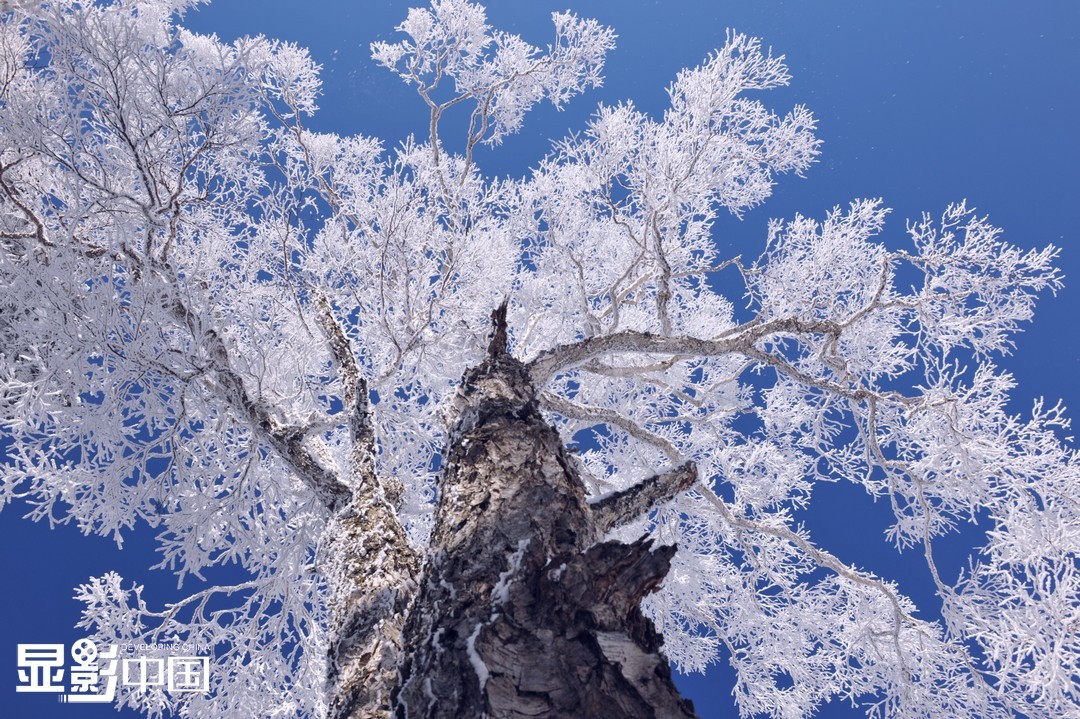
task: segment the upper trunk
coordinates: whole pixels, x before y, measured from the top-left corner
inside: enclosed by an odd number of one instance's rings
[[[674,688],[667,660],[660,652],[661,638],[638,607],[643,596],[656,589],[667,571],[674,547],[652,547],[650,541],[597,543],[601,533],[585,498],[583,485],[556,432],[541,416],[525,366],[507,354],[498,321],[489,359],[465,375],[460,393],[459,416],[446,453],[434,531],[418,591],[403,630],[400,680],[393,697],[397,717],[694,717],[693,705]]]

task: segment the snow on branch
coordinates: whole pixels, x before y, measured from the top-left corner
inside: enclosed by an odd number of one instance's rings
[[[738,670],[741,709],[800,719],[829,697],[871,698],[879,715],[1052,718],[1077,715],[1078,473],[1063,414],[1038,405],[1028,420],[1010,410],[1015,380],[995,364],[1033,313],[1036,294],[1061,287],[1055,248],[1020,250],[962,202],[910,224],[905,246],[880,238],[889,211],[879,199],[771,225],[759,260],[723,257],[722,222],[767,199],[779,173],[803,173],[816,159],[815,118],[802,106],[777,115],[748,93],[786,84],[788,69],[757,40],[734,33],[698,66],[678,73],[660,119],[626,104],[602,105],[588,125],[516,178],[489,180],[475,165],[474,148],[506,139],[542,99],[558,105],[598,84],[615,35],[594,21],[556,13],[554,41],[546,50],[489,27],[483,7],[463,0],[439,0],[408,13],[402,42],[373,44],[372,55],[419,91],[429,115],[430,135],[387,152],[377,140],[309,132],[300,120],[315,109],[319,70],[304,49],[258,37],[226,43],[174,25],[195,0],[7,1],[0,4],[0,417],[7,448],[0,502],[26,501],[33,516],[117,537],[143,522],[158,528],[163,565],[184,577],[234,561],[257,582],[195,593],[181,608],[191,622],[148,611],[112,577],[93,581],[82,594],[103,634],[155,637],[158,626],[230,640],[228,679],[191,716],[318,714],[330,640],[345,703],[365,693],[365,660],[392,676],[397,648],[381,642],[402,626],[439,502],[437,481],[463,375],[490,354],[520,356],[550,421],[592,440],[576,460],[615,493],[593,502],[598,525],[616,533],[646,531],[680,546],[664,591],[651,597],[671,655],[684,666],[703,668],[727,654]],[[898,547],[921,546],[943,606],[941,623],[921,621],[898,589],[814,545],[796,522],[817,481],[845,480],[890,503],[895,521],[888,536]],[[933,554],[937,537],[972,519],[985,524],[987,540],[960,581],[940,576]],[[440,137],[440,119],[457,107],[471,113],[458,146]],[[675,467],[636,485],[640,467]]]
[[[806,321],[792,318],[775,320],[766,323],[752,322],[731,331],[726,338],[709,340],[688,336],[669,337],[634,331],[626,331],[610,335],[588,338],[571,344],[559,346],[544,352],[528,363],[529,372],[537,386],[541,386],[557,374],[605,355],[625,353],[641,353],[685,356],[690,357],[713,357],[736,353],[745,353],[756,341],[773,334],[817,334],[838,335],[841,328],[834,322]]]
[[[372,55],[377,62],[397,72],[407,83],[414,85],[433,111],[433,130],[442,111],[468,98],[477,104],[469,124],[468,146],[481,141],[497,145],[505,136],[517,132],[528,109],[545,97],[558,107],[587,88],[599,86],[605,54],[614,46],[614,32],[592,20],[581,19],[569,12],[552,14],[556,39],[545,54],[516,35],[490,31],[483,6],[461,0],[437,0],[430,9],[413,8],[397,29],[411,38],[397,43],[373,42]],[[454,82],[454,89],[447,93],[439,87],[444,77]]]

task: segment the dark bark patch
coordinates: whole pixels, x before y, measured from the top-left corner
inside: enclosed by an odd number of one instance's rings
[[[639,609],[642,598],[658,588],[668,570],[675,547],[656,547],[646,538],[633,543],[601,542],[596,513],[586,504],[583,485],[556,432],[540,415],[525,366],[500,350],[497,318],[491,358],[465,375],[458,399],[460,416],[447,455],[429,556],[415,603],[404,628],[405,657],[393,699],[399,718],[538,717],[627,719],[695,716],[692,704],[679,696],[661,649],[662,639]]]

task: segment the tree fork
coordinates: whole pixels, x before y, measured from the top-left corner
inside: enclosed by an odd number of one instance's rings
[[[668,570],[674,546],[655,547],[645,538],[631,544],[601,541],[597,517],[586,501],[583,485],[554,428],[542,418],[527,367],[506,353],[505,304],[493,313],[494,328],[487,360],[464,375],[458,398],[458,420],[449,440],[428,560],[402,637],[403,659],[393,702],[399,719],[490,717],[604,717],[609,718],[696,717],[692,703],[680,697],[661,649],[662,639],[640,609],[640,600],[658,587]]]

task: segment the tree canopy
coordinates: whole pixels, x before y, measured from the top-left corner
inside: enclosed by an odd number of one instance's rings
[[[540,391],[540,407],[578,452],[578,468],[596,500],[691,460],[698,471],[694,488],[614,533],[630,541],[646,533],[679,547],[666,585],[647,602],[673,663],[691,671],[729,660],[738,671],[737,698],[743,712],[802,718],[833,696],[860,698],[881,717],[1073,717],[1080,706],[1080,520],[1076,455],[1057,435],[1068,423],[1059,408],[1038,405],[1024,418],[1005,410],[1014,381],[997,364],[1041,292],[1062,286],[1053,247],[1028,251],[1008,244],[991,222],[959,203],[908,224],[906,238],[881,237],[889,210],[874,198],[769,226],[759,255],[723,256],[712,234],[717,219],[762,204],[780,174],[805,172],[818,155],[814,116],[802,105],[776,115],[756,93],[788,83],[784,61],[740,33],[669,86],[670,109],[653,118],[628,105],[600,106],[586,128],[558,142],[524,179],[485,176],[473,152],[515,133],[536,103],[562,104],[600,82],[613,31],[568,12],[553,15],[554,37],[542,48],[488,26],[483,8],[463,0],[439,0],[407,14],[398,42],[373,44],[373,57],[417,91],[430,133],[389,149],[373,138],[314,133],[304,126],[319,93],[318,68],[303,48],[257,36],[229,43],[185,30],[178,20],[197,0],[47,1],[0,7],[0,422],[12,442],[0,502],[28,501],[34,517],[117,538],[142,523],[157,529],[163,564],[183,578],[236,562],[251,575],[242,584],[205,586],[163,610],[148,605],[131,581],[109,573],[80,587],[85,626],[103,641],[180,639],[217,646],[211,695],[175,697],[153,692],[123,697],[154,716],[179,707],[190,716],[317,716],[323,709],[327,624],[342,591],[330,521],[367,478],[385,546],[365,559],[375,567],[423,552],[438,499],[437,484],[462,374],[485,357],[492,309],[507,301],[508,344]],[[943,606],[941,621],[923,619],[893,581],[857,569],[819,546],[797,520],[817,481],[851,481],[893,507],[892,542],[923,552]],[[972,517],[987,523],[987,541],[959,582],[938,575],[934,542]],[[440,121],[451,112],[468,117],[464,136],[446,136]]]

